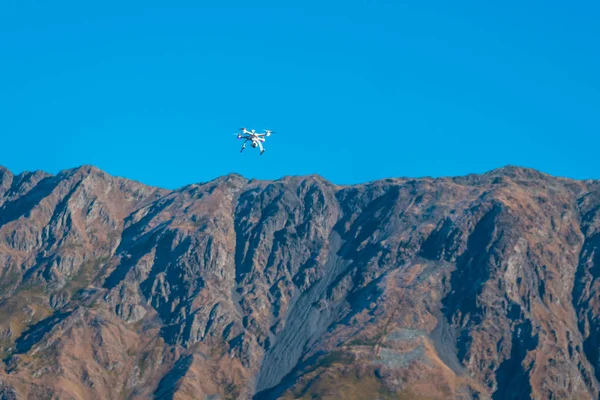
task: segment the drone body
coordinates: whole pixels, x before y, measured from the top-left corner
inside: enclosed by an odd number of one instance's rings
[[[260,155],[264,154],[265,148],[264,150],[263,143],[267,140],[264,138],[269,136],[274,132],[267,130],[263,133],[256,133],[254,129],[248,130],[245,128],[240,128],[241,133],[237,134],[238,139],[244,139],[240,152],[244,150],[248,141],[250,141],[253,148],[260,147]]]

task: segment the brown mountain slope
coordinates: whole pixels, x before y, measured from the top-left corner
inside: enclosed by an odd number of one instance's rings
[[[250,181],[236,174],[170,192],[108,175],[90,166],[53,175],[38,172],[15,175],[0,167],[0,386],[0,398],[97,399],[340,399],[486,399],[598,399],[600,372],[600,281],[600,182],[558,179],[529,169],[508,167],[485,174],[454,178],[392,179],[341,188],[317,176],[283,178],[274,182]]]

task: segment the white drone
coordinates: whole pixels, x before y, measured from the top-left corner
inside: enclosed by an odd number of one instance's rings
[[[240,128],[241,133],[237,134],[238,139],[245,139],[243,143],[241,149],[240,153],[245,149],[247,141],[250,141],[253,148],[260,147],[260,156],[264,153],[265,149],[263,147],[262,143],[264,143],[266,139],[264,138],[270,136],[274,132],[267,130],[263,133],[256,133],[254,129],[248,130],[245,128]]]

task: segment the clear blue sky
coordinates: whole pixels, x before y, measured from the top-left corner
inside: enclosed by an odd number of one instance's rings
[[[218,1],[56,1],[4,0],[0,6],[0,164],[16,172],[38,169],[53,172],[89,163],[113,174],[168,188],[209,180],[231,171],[266,180],[288,175],[317,173],[337,183],[354,183],[395,176],[441,176],[483,172],[509,164],[531,167],[553,174],[578,178],[600,178],[600,3],[596,1],[518,1],[496,2],[466,1]],[[232,134],[240,126],[278,131],[266,144],[267,151],[262,157],[252,148],[240,155],[239,142]]]

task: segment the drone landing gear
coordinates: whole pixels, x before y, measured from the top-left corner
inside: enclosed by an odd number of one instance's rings
[[[260,153],[261,156],[265,151],[263,148]]]

